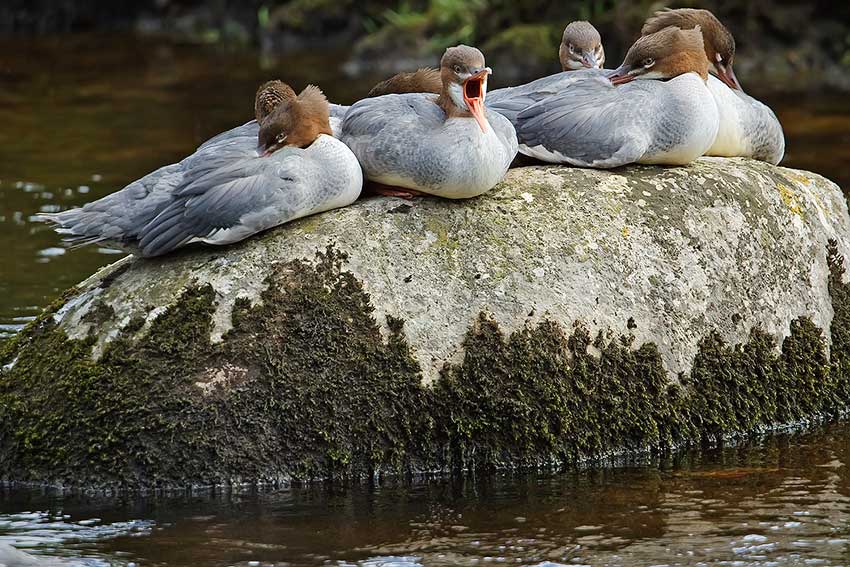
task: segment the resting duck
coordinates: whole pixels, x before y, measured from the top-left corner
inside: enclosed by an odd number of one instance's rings
[[[255,99],[256,120],[218,135],[205,143],[193,154],[178,163],[166,166],[136,181],[119,191],[79,208],[40,217],[55,224],[68,243],[76,245],[107,242],[123,247],[147,257],[158,256],[195,242],[219,245],[234,243],[262,231],[295,219],[347,205],[357,200],[362,187],[362,173],[356,158],[344,144],[330,136],[328,102],[316,86],[308,86],[297,96],[288,85],[277,81],[262,85]]]
[[[749,157],[777,164],[784,158],[785,141],[782,127],[773,111],[767,106],[743,92],[734,72],[733,67],[736,46],[734,38],[727,28],[708,10],[696,9],[669,9],[656,12],[642,27],[642,35],[652,34],[668,26],[676,26],[686,30],[698,27],[702,30],[706,57],[709,63],[710,76],[707,85],[717,104],[720,122],[717,137],[705,155],[732,157]]]
[[[702,155],[713,144],[718,128],[718,110],[706,83],[708,71],[700,29],[685,30],[669,27],[653,34],[639,38],[630,48],[622,65],[610,73],[599,70],[571,71],[566,87],[552,94],[550,84],[544,84],[540,93],[528,87],[517,96],[508,96],[491,103],[490,107],[505,114],[514,124],[523,154],[552,163],[562,163],[585,167],[610,168],[632,163],[661,164],[685,164]]]
[[[423,193],[454,199],[474,197],[492,188],[502,179],[517,151],[516,135],[510,122],[496,112],[486,110],[484,106],[490,69],[486,67],[484,57],[478,49],[462,45],[447,49],[440,62],[441,90],[439,95],[423,93],[394,94],[360,100],[349,109],[341,125],[340,139],[350,147],[360,162],[367,178],[384,186],[383,193],[407,198]]]

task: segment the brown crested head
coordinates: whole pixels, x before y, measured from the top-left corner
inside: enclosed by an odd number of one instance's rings
[[[448,118],[473,116],[483,131],[487,131],[488,125],[485,115],[484,104],[487,88],[487,78],[493,71],[486,66],[483,54],[476,48],[464,45],[460,45],[447,49],[442,58],[440,67],[441,85],[440,95],[437,102],[446,112]]]
[[[641,37],[631,46],[623,62],[610,78],[612,83],[620,84],[639,79],[667,80],[690,72],[697,73],[706,81],[708,72],[708,63],[705,57],[702,35],[699,27],[687,31],[676,27],[667,27],[653,34]]]
[[[366,98],[371,98],[388,94],[427,93],[440,94],[442,87],[442,83],[440,71],[432,68],[421,68],[414,72],[399,73],[386,80],[379,83],[372,88]]]
[[[258,122],[262,122],[277,108],[283,103],[295,100],[296,94],[290,86],[279,80],[271,80],[261,85],[257,91],[255,98],[255,117]]]
[[[294,100],[284,101],[269,114],[260,124],[260,130],[258,136],[258,152],[266,156],[283,147],[295,147],[304,148],[313,143],[320,134],[332,135],[329,118],[330,111],[328,102],[325,96],[319,88],[313,85],[308,85]]]
[[[559,50],[559,58],[563,71],[576,70],[584,68],[603,68],[605,56],[600,34],[593,25],[586,21],[577,21],[569,23],[563,33],[562,40]]]
[[[643,36],[655,33],[666,27],[672,26],[686,29],[701,28],[704,42],[704,51],[709,64],[709,70],[719,78],[731,88],[741,89],[733,70],[736,46],[734,37],[712,12],[702,9],[681,8],[679,9],[666,9],[658,11],[646,21],[641,32]]]

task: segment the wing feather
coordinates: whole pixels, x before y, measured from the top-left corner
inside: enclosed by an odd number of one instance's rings
[[[268,157],[255,157],[233,161],[195,177],[191,171],[185,172],[185,184],[173,191],[173,200],[140,231],[140,247],[145,257],[164,254],[192,240],[210,238],[219,231],[239,231],[244,234],[255,233],[284,222],[303,206],[309,180],[305,172],[310,171],[303,150],[295,148],[285,148]]]

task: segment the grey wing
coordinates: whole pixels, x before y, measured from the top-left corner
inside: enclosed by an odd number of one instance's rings
[[[336,104],[331,103],[329,106],[330,110],[330,117],[333,118],[343,119],[351,106],[342,105]]]
[[[346,114],[351,107],[337,104],[330,104],[330,112],[329,121],[334,137],[339,138],[341,133],[341,124]]]
[[[385,96],[366,99],[360,101],[351,106],[345,114],[341,124],[341,138],[356,138],[362,136],[374,137],[389,123],[388,116],[399,114],[402,108],[395,99],[398,95],[385,95]]]
[[[207,239],[222,233],[228,235],[221,238],[222,242],[232,242],[285,222],[301,209],[307,192],[304,186],[309,180],[299,171],[304,162],[299,149],[289,148],[277,151],[271,158],[231,156],[230,162],[225,157],[219,168],[205,170],[198,175],[187,174],[183,185],[175,190],[172,202],[162,209],[140,232],[139,246],[144,256],[155,256],[167,253],[195,239]]]
[[[631,84],[616,87],[601,76],[573,83],[566,91],[548,97],[517,114],[516,128],[521,152],[537,157],[535,148],[558,156],[558,160],[578,166],[608,168],[638,161],[650,147],[651,137],[650,127],[655,98],[648,92]]]
[[[391,94],[361,100],[350,107],[342,123],[343,136],[351,137],[362,136],[374,136],[386,127],[402,124],[404,129],[409,131],[411,127],[424,131],[428,128],[445,120],[445,115],[440,107],[433,102],[437,99],[435,95],[420,93],[410,93],[408,94]]]
[[[195,152],[179,163],[184,173],[183,187],[191,184],[196,180],[212,172],[219,171],[259,156],[257,149],[257,133],[246,130],[235,129],[226,133],[208,141]]]
[[[392,94],[362,100],[352,106],[342,123],[340,139],[350,148],[360,162],[367,174],[386,171],[409,159],[402,158],[400,154],[408,154],[417,150],[412,142],[420,139],[422,133],[431,130],[444,121],[445,115],[438,105],[434,104],[435,96],[419,93],[410,94]]]
[[[515,125],[517,114],[534,104],[554,95],[561,93],[572,85],[593,75],[608,76],[614,72],[610,70],[587,70],[563,72],[542,78],[523,85],[494,90],[488,93],[485,102],[487,107],[497,111],[503,115]]]
[[[498,112],[488,111],[487,116],[488,121],[502,144],[508,151],[510,155],[510,161],[513,161],[518,151],[518,142],[515,128],[509,120]]]

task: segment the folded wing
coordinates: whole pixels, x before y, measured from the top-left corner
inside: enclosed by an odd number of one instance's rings
[[[600,73],[575,80],[558,93],[544,97],[516,114],[515,124],[521,152],[550,161],[588,167],[615,167],[637,161],[646,153],[651,143],[651,117],[654,106],[651,94],[633,83],[616,87]]]
[[[204,167],[188,168],[184,175],[183,183],[174,190],[172,200],[140,230],[139,246],[144,256],[155,256],[164,254],[194,240],[202,240],[222,244],[236,241],[289,220],[302,208],[309,193],[303,167],[303,150],[288,147],[267,158],[245,155],[246,146],[237,144],[230,148],[219,148],[215,155],[201,161]]]

